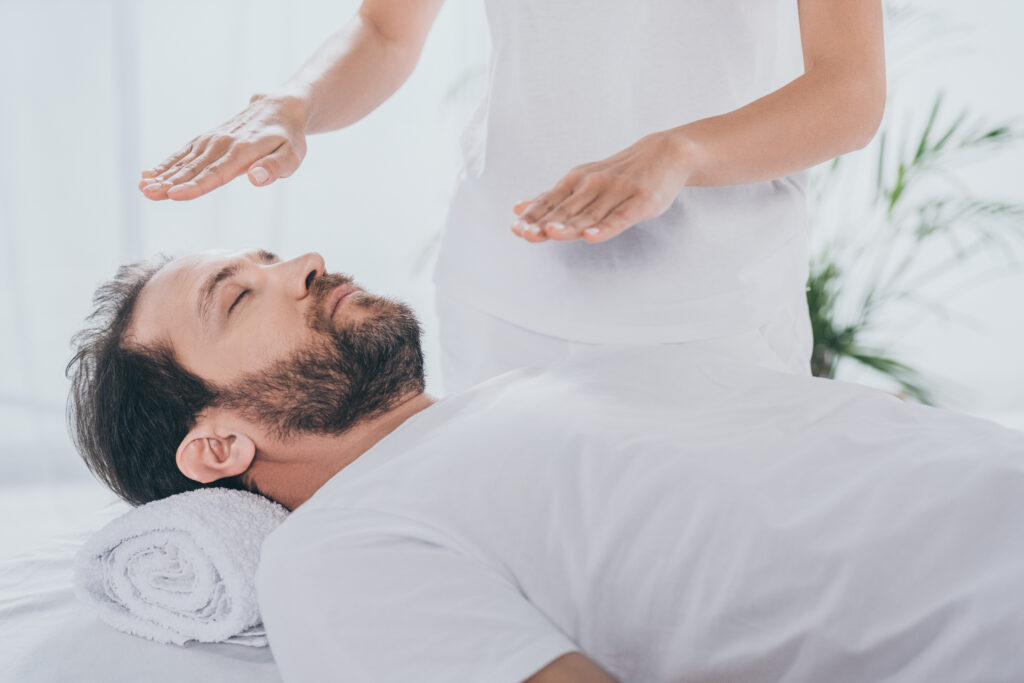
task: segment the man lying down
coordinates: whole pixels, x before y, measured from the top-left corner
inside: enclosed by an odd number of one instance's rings
[[[783,374],[678,346],[593,348],[548,369],[522,368],[442,399],[425,394],[419,325],[408,306],[364,290],[348,276],[328,272],[316,253],[285,261],[265,251],[205,253],[125,267],[97,293],[97,310],[77,340],[71,403],[78,444],[90,467],[120,495],[136,505],[203,485],[254,489],[294,511],[264,542],[257,580],[260,607],[273,653],[285,681],[638,681],[900,681],[1024,681],[1024,434],[957,413],[909,404],[885,393],[847,383]]]

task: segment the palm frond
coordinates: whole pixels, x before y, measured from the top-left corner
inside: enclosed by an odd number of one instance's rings
[[[986,253],[1005,257],[1008,272],[1019,272],[1022,264],[1011,257],[1024,246],[1024,204],[975,197],[960,175],[967,155],[984,151],[987,157],[1024,139],[1024,126],[1014,121],[993,125],[978,121],[969,126],[969,111],[963,109],[948,123],[943,123],[944,91],[933,98],[922,128],[909,148],[887,159],[887,150],[895,147],[891,132],[883,128],[877,138],[873,194],[860,224],[844,215],[841,220],[857,226],[856,237],[844,246],[838,237],[826,243],[812,258],[807,295],[814,335],[812,370],[816,376],[834,377],[839,364],[854,361],[896,381],[906,395],[927,404],[935,404],[935,395],[926,378],[918,370],[884,352],[861,346],[861,339],[873,332],[878,320],[891,319],[898,305],[911,311],[904,319],[925,314],[955,322],[947,305],[951,297],[930,297],[926,294],[939,280],[962,282],[965,265]],[[848,184],[833,178],[817,197],[824,203],[830,193],[842,193]],[[834,175],[840,165],[834,159],[827,172]],[[846,270],[860,275],[856,288]]]
[[[927,385],[920,372],[904,363],[882,355],[877,352],[855,349],[848,354],[851,358],[872,369],[894,380],[909,396],[926,405],[936,405],[935,398],[932,391]]]

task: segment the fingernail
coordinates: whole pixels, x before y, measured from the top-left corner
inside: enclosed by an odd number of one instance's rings
[[[155,190],[162,186],[162,183],[158,182],[153,182],[155,183],[150,183],[142,187],[143,191],[150,191]]]
[[[269,173],[265,169],[261,167],[256,167],[250,172],[258,184],[262,184],[266,182],[269,177]]]
[[[527,226],[526,230],[535,235],[540,233],[540,227],[534,224],[531,224]]]
[[[600,229],[596,227],[590,227],[592,228],[588,228],[583,232],[589,235],[595,235],[599,233]]]
[[[548,224],[547,228],[560,231],[565,229],[565,225],[557,222],[553,222]]]

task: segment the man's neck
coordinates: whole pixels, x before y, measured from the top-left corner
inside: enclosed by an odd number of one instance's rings
[[[386,413],[354,427],[341,435],[291,437],[287,443],[270,445],[261,452],[247,473],[262,493],[272,498],[291,511],[306,501],[332,477],[401,425],[405,420],[436,402],[437,398],[422,392],[405,399]]]

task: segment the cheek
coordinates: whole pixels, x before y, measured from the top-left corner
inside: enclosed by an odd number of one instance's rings
[[[308,344],[312,333],[301,316],[295,311],[265,308],[249,311],[243,324],[238,325],[218,346],[219,366],[215,375],[226,376],[232,380],[249,373],[266,369],[270,364],[289,357],[298,349]]]
[[[288,357],[298,349],[308,345],[312,331],[301,316],[291,313],[287,315],[280,314],[275,316],[268,315],[262,318],[254,316],[253,325],[241,341],[239,348],[249,358],[256,360],[261,365]]]

